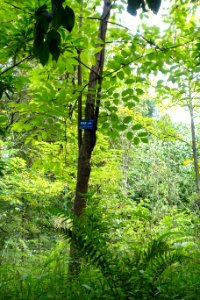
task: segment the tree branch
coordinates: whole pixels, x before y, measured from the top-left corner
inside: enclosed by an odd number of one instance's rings
[[[21,8],[13,4],[6,1],[3,2],[11,6],[16,9],[20,10],[24,12],[24,9]],[[33,13],[27,12],[29,15],[33,15]]]
[[[23,9],[19,7],[14,5],[15,4],[10,3],[6,1],[3,2],[11,6],[16,9],[21,10]]]
[[[0,73],[0,76],[2,76],[2,75],[16,67],[25,61],[31,59],[32,57],[32,55],[28,55],[28,56],[22,59],[21,61],[17,62],[11,66],[7,68]]]
[[[74,57],[74,59],[84,66],[86,68],[89,70],[94,72],[97,76],[98,79],[99,75],[95,70],[94,70],[81,61],[82,60],[78,57]]]

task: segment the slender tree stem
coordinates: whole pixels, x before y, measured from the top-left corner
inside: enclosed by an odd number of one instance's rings
[[[190,93],[190,99],[189,108],[190,114],[191,128],[192,146],[193,155],[194,163],[195,176],[196,188],[199,200],[200,200],[200,182],[199,167],[198,154],[197,150],[196,133],[194,119],[194,107],[191,95]]]
[[[107,22],[109,18],[111,8],[111,4],[110,0],[104,0],[104,4],[103,11],[100,23],[99,32],[99,38],[102,40],[103,44],[102,48],[100,52],[96,54],[96,64],[91,67],[88,87],[88,91],[86,99],[85,112],[85,119],[92,120],[96,123],[92,130],[85,130],[83,137],[79,135],[79,144],[78,167],[76,190],[73,211],[75,217],[73,225],[73,237],[71,241],[70,253],[69,274],[69,278],[71,278],[79,272],[81,264],[80,259],[80,254],[78,248],[76,236],[84,228],[83,219],[81,218],[84,214],[84,210],[86,206],[87,195],[88,191],[88,187],[90,176],[91,166],[90,162],[93,150],[96,143],[96,125],[98,120],[99,114],[99,110],[101,94],[102,76],[104,66],[105,50],[105,43],[107,28]],[[79,121],[82,114],[82,98],[78,98],[78,103]],[[79,83],[82,84],[81,78],[81,68],[78,71],[78,77],[80,76],[78,80]]]

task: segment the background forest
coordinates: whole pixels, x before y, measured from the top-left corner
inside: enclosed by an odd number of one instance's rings
[[[179,0],[164,1],[121,0],[117,1],[99,0],[88,1],[40,0],[0,0],[0,222],[0,300],[82,299],[131,300],[165,299],[194,300],[200,298],[200,191],[199,154],[200,60],[199,1]],[[92,120],[93,127],[88,130],[79,126],[82,120]]]

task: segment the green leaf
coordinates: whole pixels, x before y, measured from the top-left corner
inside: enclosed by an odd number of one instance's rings
[[[62,26],[68,30],[70,32],[71,32],[74,26],[75,22],[75,15],[73,10],[68,6],[66,6],[63,15],[62,13],[62,18],[61,23],[62,21]]]
[[[127,127],[123,124],[119,124],[121,125],[115,126],[115,127],[117,130],[122,131],[126,130]],[[113,127],[114,127],[114,126],[113,125]]]
[[[57,30],[53,29],[49,31],[47,35],[47,43],[49,47],[49,50],[53,57],[53,59],[57,61],[59,57],[60,53],[60,49],[59,46],[61,39],[60,33]]]
[[[38,56],[40,61],[43,66],[46,65],[47,61],[48,63],[49,55],[49,46],[48,48],[47,42],[43,42],[38,49]]]
[[[113,112],[117,112],[118,110],[119,109],[115,106],[111,106],[107,108],[109,111]]]
[[[132,128],[132,130],[140,130],[142,127],[142,125],[138,123],[139,124],[135,124]]]
[[[137,95],[141,95],[144,94],[144,91],[141,89],[138,88],[136,89]]]
[[[92,288],[89,286],[85,284],[82,284],[82,286],[88,290],[92,291]]]
[[[102,125],[103,130],[104,129],[108,129],[110,126],[111,125],[107,122],[104,122]]]
[[[122,80],[124,79],[124,72],[123,71],[119,71],[117,74],[117,77]]]
[[[126,105],[130,110],[132,108],[135,107],[135,103],[133,102],[127,102]]]
[[[51,0],[52,7],[53,11],[56,10],[58,10],[62,5],[64,1],[65,3],[65,0]]]
[[[42,33],[38,34],[40,35],[36,34],[35,37],[35,39],[33,45],[33,52],[35,56],[39,56],[38,55],[39,48],[44,41],[44,34]]]
[[[59,45],[61,41],[61,37],[59,32],[53,28],[53,29],[50,30],[47,35],[47,42],[48,44],[55,43],[58,45]]]
[[[138,145],[140,141],[140,140],[138,137],[134,137],[134,140],[133,141],[135,145]]]
[[[119,135],[118,131],[114,130],[110,130],[109,132],[109,136],[114,139],[118,137],[119,137]]]
[[[47,11],[47,5],[46,4],[41,6],[35,11],[35,14],[36,16],[40,16],[43,12]]]
[[[127,95],[128,96],[125,96],[121,99],[125,102],[129,102],[127,101],[132,100],[132,96],[131,95]]]
[[[154,13],[155,14],[157,14],[159,10],[161,4],[161,0],[146,0],[147,3],[149,7]]]
[[[133,89],[129,88],[127,89],[122,92],[122,96],[131,95],[133,94]]]
[[[141,138],[141,141],[144,143],[148,144],[149,140],[148,138]]]
[[[124,82],[127,84],[132,84],[136,81],[133,79],[128,79]]]
[[[0,127],[3,125],[5,125],[7,121],[7,117],[4,115],[0,115],[0,122],[1,126]]]
[[[60,48],[56,48],[51,51],[51,53],[54,61],[55,60],[57,62],[60,55]]]
[[[56,29],[58,29],[62,24],[63,17],[64,13],[64,9],[63,6],[59,6],[56,10],[55,9],[53,15],[52,26]]]
[[[49,13],[47,12],[43,12],[39,17],[36,23],[35,27],[36,37],[40,36],[41,34],[45,34],[47,32],[51,18]]]
[[[126,135],[128,140],[132,140],[133,138],[133,133],[129,131],[129,133],[128,131]]]
[[[148,133],[146,132],[140,132],[139,134],[138,132],[138,137],[144,137],[148,136]]]
[[[124,118],[123,123],[127,124],[131,122],[133,118],[131,117],[133,116],[128,116]]]
[[[134,101],[139,102],[139,98],[137,96],[133,95],[132,98]]]
[[[113,96],[115,98],[119,98],[120,94],[118,93],[114,93]]]

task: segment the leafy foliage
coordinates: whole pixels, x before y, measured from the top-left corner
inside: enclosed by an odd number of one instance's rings
[[[73,10],[68,6],[64,8],[62,4],[65,1],[52,1],[52,12],[47,11],[47,5],[43,5],[38,8],[35,13],[36,21],[35,25],[34,44],[34,55],[39,58],[40,61],[43,66],[48,62],[50,53],[52,54],[53,60],[57,61],[60,55],[60,51],[61,36],[58,30],[61,25],[70,32],[71,32],[74,26],[75,20],[75,15]]]

